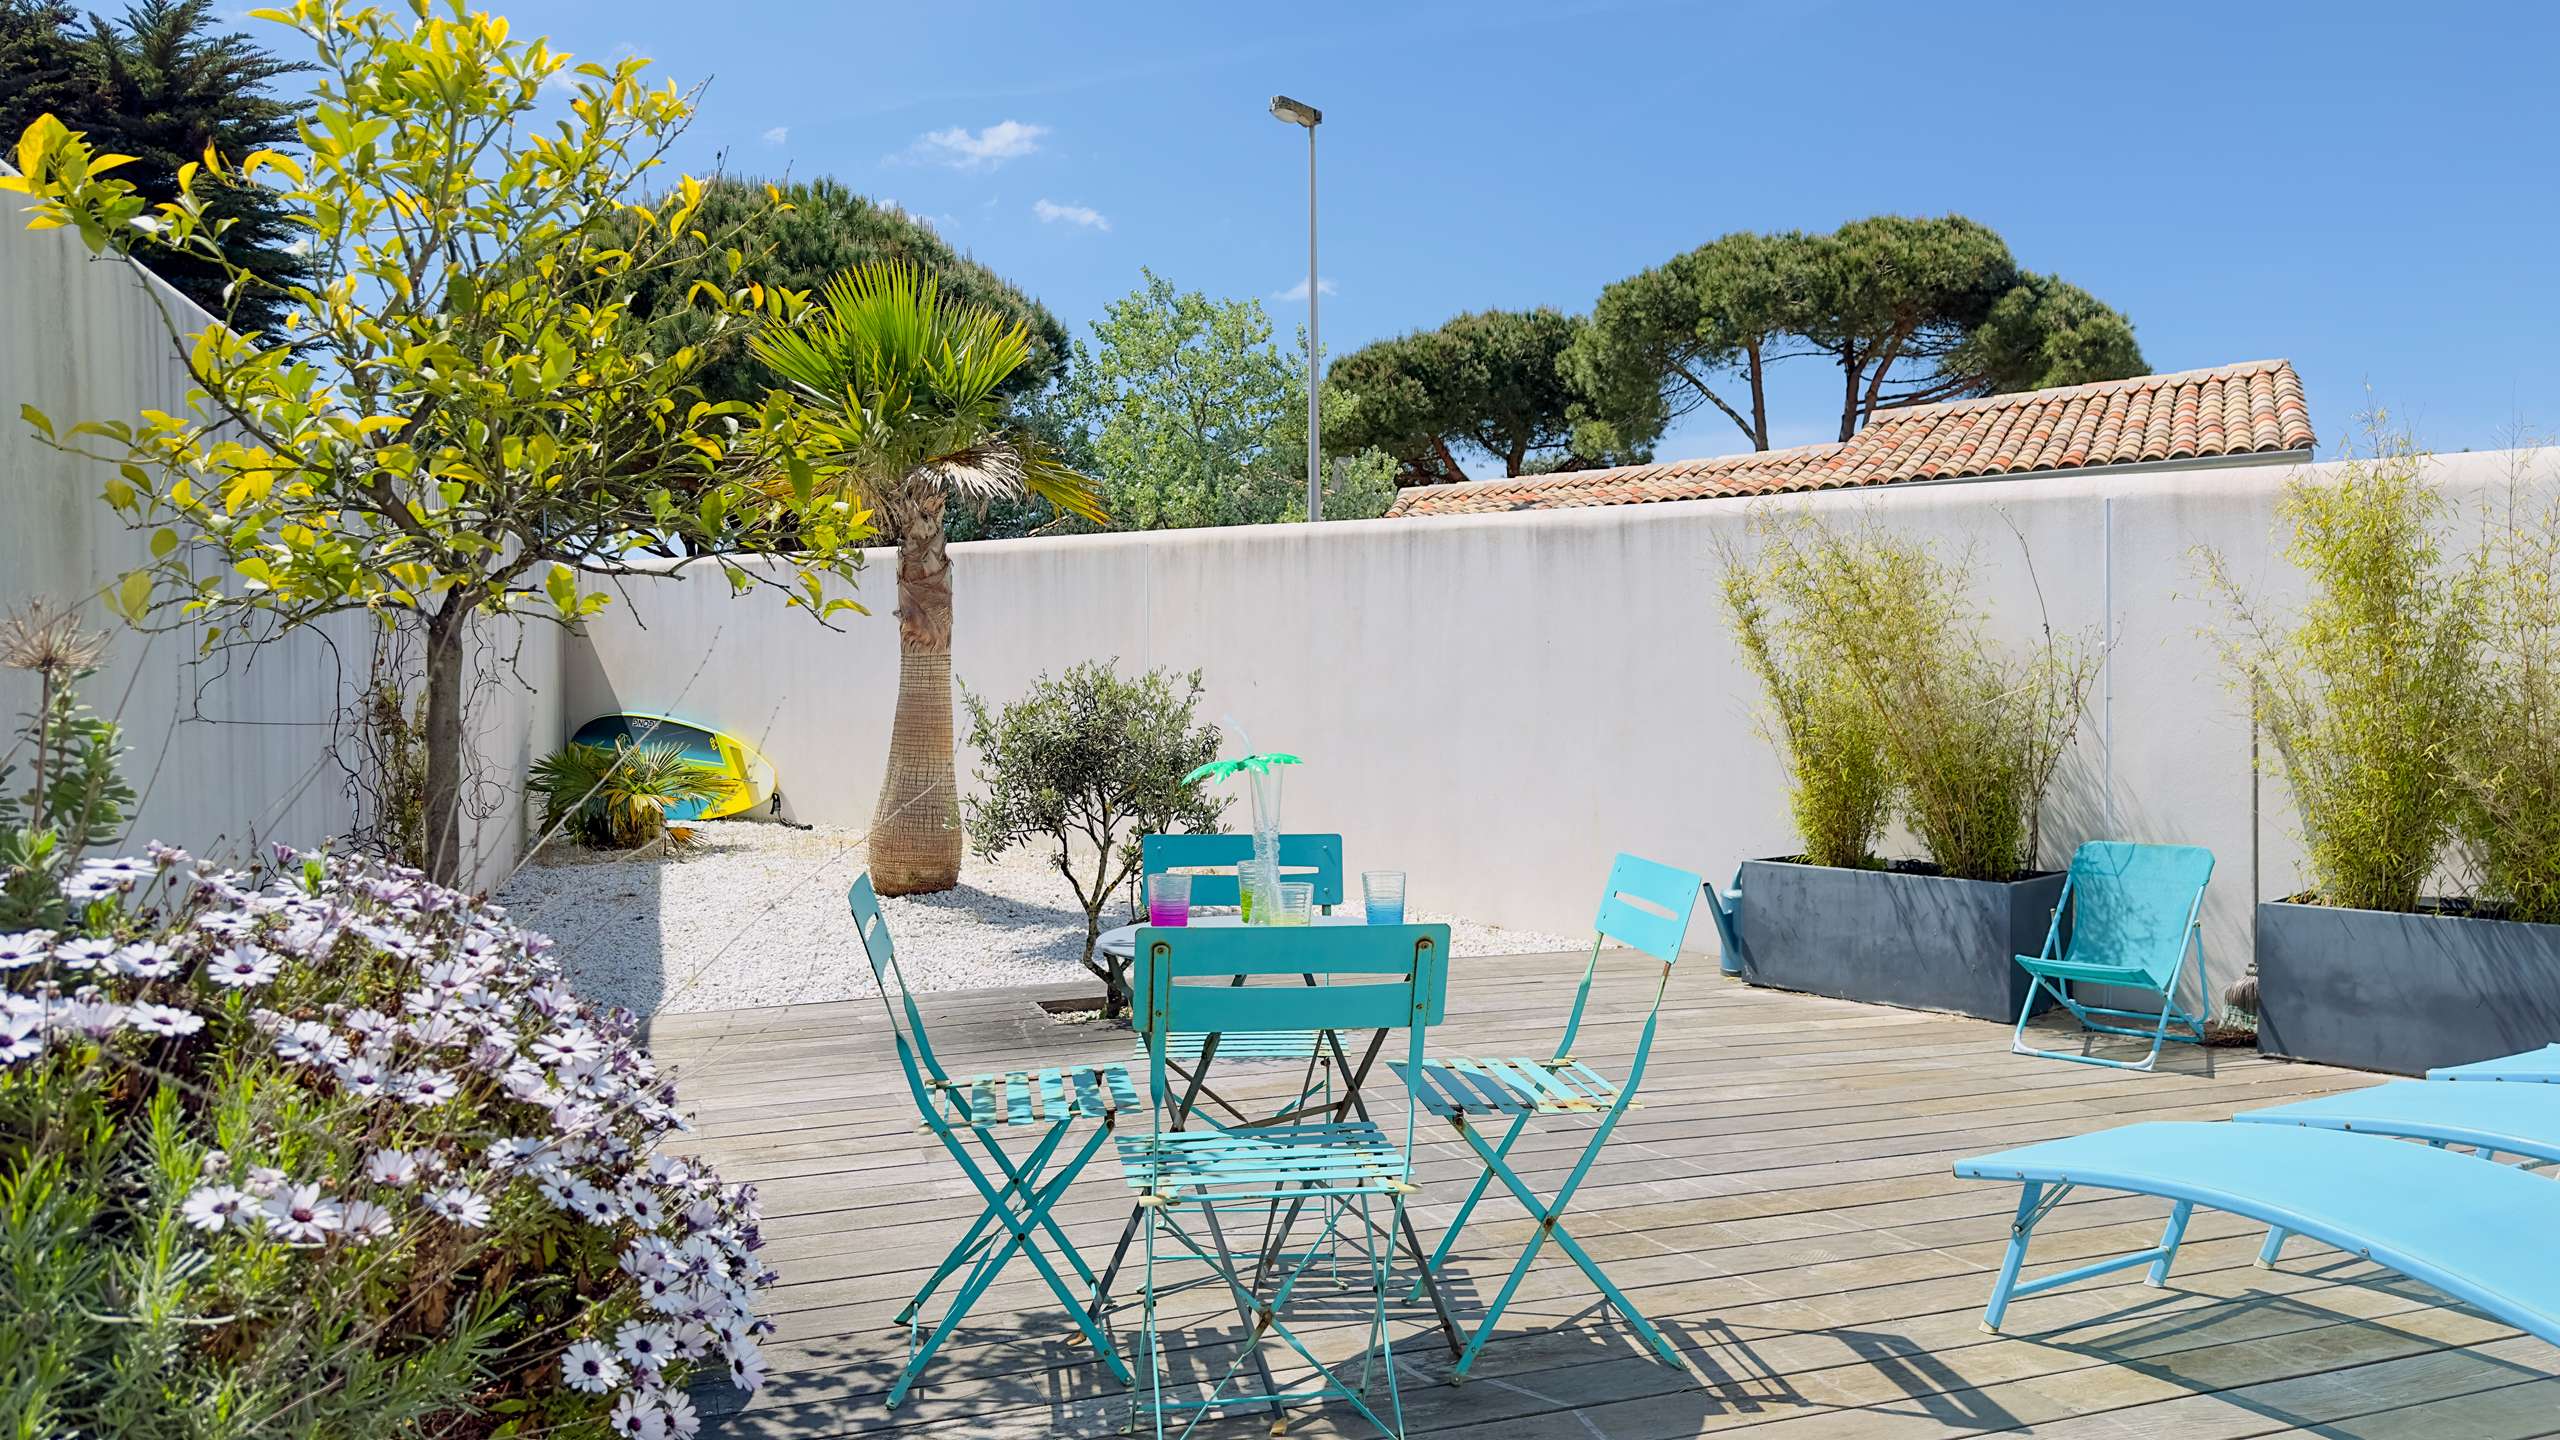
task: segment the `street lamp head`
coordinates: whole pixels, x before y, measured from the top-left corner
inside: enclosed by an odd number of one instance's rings
[[[1285,96],[1273,96],[1269,103],[1269,111],[1277,119],[1312,129],[1322,122],[1322,112],[1317,108]]]

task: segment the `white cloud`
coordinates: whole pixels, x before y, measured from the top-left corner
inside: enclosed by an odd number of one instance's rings
[[[1304,304],[1308,297],[1308,283],[1302,279],[1285,290],[1275,292],[1272,298],[1278,301]],[[1318,282],[1318,291],[1321,295],[1330,296],[1337,293],[1336,283],[1330,277],[1321,277]]]
[[[907,152],[908,158],[933,161],[966,170],[992,168],[1006,161],[1036,153],[1041,138],[1049,133],[1049,128],[1008,119],[975,132],[961,126],[925,133]]]
[[[1043,198],[1034,202],[1033,211],[1044,223],[1062,223],[1108,232],[1111,227],[1109,220],[1099,212],[1087,206],[1062,204]]]
[[[791,128],[784,125],[769,128],[762,132],[761,139],[768,145],[778,146],[787,143]]]

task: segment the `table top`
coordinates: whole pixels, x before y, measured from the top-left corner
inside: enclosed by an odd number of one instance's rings
[[[1104,931],[1097,937],[1096,948],[1103,953],[1125,959],[1134,957],[1137,932],[1144,926],[1129,924]],[[1357,911],[1347,910],[1334,914],[1317,913],[1311,916],[1311,924],[1321,926],[1366,925],[1365,915]],[[1231,914],[1195,915],[1189,921],[1189,928],[1235,928],[1242,924],[1241,917]]]

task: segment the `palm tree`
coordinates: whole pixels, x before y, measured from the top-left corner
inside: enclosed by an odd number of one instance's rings
[[[1090,484],[1013,427],[1001,386],[1030,356],[1029,332],[981,307],[943,302],[935,278],[908,264],[883,260],[865,263],[831,280],[802,324],[756,337],[751,347],[807,410],[830,453],[816,457],[852,488],[896,544],[900,673],[889,755],[869,842],[871,874],[880,894],[895,895],[944,891],[957,883],[963,845],[956,790],[951,669],[952,585],[944,531],[944,509],[954,499],[974,504],[1031,493],[1090,520],[1103,518]]]

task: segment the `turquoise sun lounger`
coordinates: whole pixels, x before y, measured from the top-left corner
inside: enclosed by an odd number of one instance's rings
[[[2499,1081],[2560,1084],[2560,1043],[2538,1050],[2461,1065],[2428,1070],[2426,1078],[2431,1081]]]
[[[2560,1162],[2560,1085],[2453,1086],[2436,1082],[2402,1081],[2235,1115],[2235,1121],[2258,1124],[2286,1124],[2469,1148],[2478,1158],[2494,1161],[2505,1155],[2543,1163]],[[2288,1233],[2282,1226],[2271,1228],[2257,1262],[2271,1267],[2279,1257]]]
[[[2009,1244],[1982,1325],[1996,1333],[2010,1301],[2097,1276],[2147,1264],[2149,1284],[2164,1285],[2194,1208],[2199,1205],[2300,1233],[2409,1276],[2542,1339],[2560,1344],[2560,1246],[2543,1244],[2560,1195],[2546,1177],[2429,1145],[2384,1143],[2335,1130],[2278,1124],[2151,1122],[2047,1142],[1955,1163],[1957,1177],[2021,1183]],[[2159,1246],[2028,1280],[2019,1278],[2034,1229],[2065,1195],[2079,1187],[2162,1197],[2174,1203]]]

